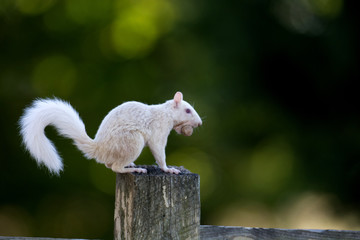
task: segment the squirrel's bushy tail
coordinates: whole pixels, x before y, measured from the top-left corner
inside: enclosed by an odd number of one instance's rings
[[[74,143],[84,154],[87,158],[91,158],[94,156],[95,146],[95,142],[87,135],[83,121],[80,119],[79,115],[72,106],[68,103],[58,99],[38,99],[33,102],[32,106],[28,107],[20,119],[20,131],[26,148],[39,164],[43,164],[53,173],[58,174],[63,168],[63,164],[61,158],[58,154],[56,149],[52,142],[45,136],[44,130],[46,126],[51,125],[55,127],[61,135],[72,139]]]

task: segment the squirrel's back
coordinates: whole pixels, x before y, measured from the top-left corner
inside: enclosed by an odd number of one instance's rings
[[[116,107],[109,112],[105,117],[101,123],[95,137],[96,142],[100,141],[115,132],[123,132],[140,131],[146,134],[146,131],[151,129],[151,125],[155,123],[159,124],[162,126],[157,126],[157,130],[160,131],[164,128],[168,130],[165,125],[169,125],[171,130],[170,116],[169,111],[166,109],[168,104],[166,103],[154,105],[149,105],[139,102],[134,101],[130,101],[122,104]]]

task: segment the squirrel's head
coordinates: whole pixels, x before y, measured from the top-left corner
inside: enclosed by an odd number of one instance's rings
[[[181,134],[182,132],[181,131],[182,127],[186,126],[190,126],[193,128],[197,127],[202,125],[202,121],[198,114],[195,110],[190,104],[183,100],[183,94],[180,92],[176,92],[176,93],[173,100],[170,100],[171,106],[173,111],[174,125],[174,129],[177,133]]]

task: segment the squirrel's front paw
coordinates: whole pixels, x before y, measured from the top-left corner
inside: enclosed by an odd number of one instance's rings
[[[180,171],[174,168],[166,168],[168,167],[161,169],[165,172],[175,174],[179,174],[180,172]]]

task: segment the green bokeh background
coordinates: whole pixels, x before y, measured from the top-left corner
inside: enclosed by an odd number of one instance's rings
[[[58,136],[53,128],[46,128],[46,134],[55,144],[64,160],[65,169],[61,177],[51,176],[45,168],[39,168],[22,147],[17,122],[23,110],[34,98],[57,97],[67,100],[77,109],[85,124],[89,136],[94,137],[101,120],[114,107],[126,101],[134,100],[152,104],[161,103],[173,97],[174,93],[180,90],[201,116],[204,124],[190,138],[171,133],[168,140],[167,161],[168,165],[181,165],[201,176],[202,224],[292,228],[330,228],[360,230],[360,140],[358,87],[359,75],[359,15],[354,1],[334,0],[240,0],[233,1],[203,0],[194,1],[183,0],[0,0],[0,132],[0,235],[57,237],[98,238],[112,239],[115,174],[93,160],[86,160],[70,141]],[[149,150],[145,149],[136,164],[153,164],[154,160]]]

